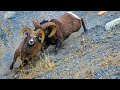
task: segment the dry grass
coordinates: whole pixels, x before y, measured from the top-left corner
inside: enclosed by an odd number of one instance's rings
[[[63,76],[65,77],[63,78],[67,78],[71,79],[72,77],[72,73],[74,73],[74,79],[79,79],[80,77],[84,79],[93,79],[95,74],[95,71],[103,68],[108,69],[108,68],[110,65],[114,65],[118,67],[120,67],[120,59],[119,61],[120,56],[120,52],[119,52],[115,55],[117,56],[110,55],[104,58],[102,57],[96,57],[91,59],[91,64],[92,64],[91,68],[88,64],[87,66],[86,63],[82,62],[80,63],[79,68],[81,70],[77,70],[73,72],[69,71],[64,71],[60,74]],[[21,79],[33,79],[37,77],[40,77],[47,73],[51,71],[55,68],[55,63],[51,62],[50,58],[48,57],[50,56],[45,56],[47,57],[43,60],[38,60],[37,64],[36,62],[36,67],[32,66],[31,62],[30,64],[28,65],[32,67],[27,70],[23,69],[21,70],[16,78]],[[83,56],[89,52],[83,51],[85,50],[81,50],[79,51],[73,51],[72,54],[74,55],[68,55],[70,56],[66,57],[63,59],[63,63],[62,63],[59,65],[65,64],[69,61],[71,60],[75,60],[73,58],[77,56],[75,55],[82,56]],[[98,45],[93,45],[92,44],[91,49],[94,53],[96,49],[100,48],[100,46]],[[57,72],[53,72],[55,76],[57,79],[61,79],[60,76],[55,73]],[[111,75],[108,73],[105,78],[109,79],[113,74]],[[3,54],[3,57],[5,52],[6,51],[2,52]],[[99,63],[95,65],[96,64],[93,64],[97,62],[99,62]],[[2,55],[1,53],[0,56],[1,55]]]
[[[74,79],[79,79],[79,71],[76,71],[74,74]]]
[[[48,56],[45,57],[48,57],[42,60],[37,60],[36,65],[32,64],[34,63],[29,62],[29,65],[27,65],[28,68],[27,69],[23,68],[20,70],[19,71],[18,75],[17,73],[14,78],[21,79],[34,79],[34,78],[42,76],[42,75],[51,71],[55,68],[55,64],[52,62],[51,61]],[[46,62],[43,62],[44,61]]]
[[[75,79],[79,79],[81,77],[84,79],[93,79],[95,75],[96,71],[98,71],[102,69],[104,70],[104,69],[108,71],[105,73],[107,75],[103,78],[108,79],[110,79],[110,76],[115,75],[120,75],[120,74],[119,72],[115,74],[109,73],[109,66],[112,65],[117,66],[119,69],[120,65],[120,58],[119,60],[120,56],[120,52],[118,52],[114,54],[109,54],[108,56],[102,57],[98,56],[92,57],[90,61],[91,65],[91,67],[88,65],[85,64],[87,63],[81,62],[79,66],[79,70],[74,71],[71,73],[74,73],[74,77]],[[83,56],[87,53],[90,53],[85,51],[85,50],[82,50],[78,51],[73,51],[71,57],[66,57],[62,60],[65,62],[61,64],[67,64],[65,63],[71,60],[75,60],[72,58],[78,56]],[[105,46],[103,45],[104,46],[96,45],[91,45],[91,51],[89,52],[94,53],[97,49],[102,48]],[[69,75],[70,72],[66,72],[65,74],[62,75],[68,75],[68,78],[72,77],[70,73]],[[83,44],[86,45],[86,44],[87,43]],[[62,72],[64,73],[64,71]]]

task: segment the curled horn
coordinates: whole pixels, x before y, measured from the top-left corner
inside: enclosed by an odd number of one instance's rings
[[[23,28],[20,33],[21,37],[23,37],[23,34],[28,31],[30,31],[30,29],[28,28]]]
[[[41,42],[42,44],[45,38],[45,35],[43,30],[39,29],[37,29],[38,33],[40,34],[42,38]]]
[[[41,25],[44,30],[49,27],[53,28],[52,29],[52,32],[50,33],[48,37],[50,38],[51,37],[56,33],[56,27],[55,23],[51,22],[48,22],[46,23],[42,25]]]
[[[37,29],[41,29],[41,26],[39,22],[37,21],[39,20],[33,20],[32,22],[36,30]]]

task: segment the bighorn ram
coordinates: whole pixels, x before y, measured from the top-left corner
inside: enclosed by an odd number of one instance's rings
[[[46,50],[47,49],[49,45],[56,45],[55,50],[55,54],[59,53],[58,52],[58,50],[61,46],[64,40],[65,40],[72,34],[70,33],[76,32],[81,28],[81,24],[83,26],[84,32],[87,32],[87,30],[85,26],[84,22],[82,18],[80,18],[74,14],[70,12],[67,12],[58,19],[53,19],[49,21],[45,21],[44,19],[44,21],[40,23],[36,20],[33,20],[33,24],[35,28],[35,30],[36,30],[42,27],[45,34],[45,39],[42,47],[42,51]],[[53,32],[53,36],[51,37],[48,36],[52,30]],[[50,23],[53,23],[51,27]]]
[[[45,37],[44,31],[41,29],[37,29],[36,31],[32,30],[29,28],[23,28],[21,31],[21,35],[22,37],[25,33],[26,35],[26,36],[23,41],[19,46],[15,52],[13,61],[10,67],[11,71],[13,68],[13,66],[19,56],[22,61],[22,64],[17,68],[20,69],[29,63],[27,62],[30,61],[31,61],[35,59],[35,57],[37,57],[39,50],[40,48],[41,50],[41,46],[44,41]],[[52,37],[52,33],[48,36],[51,37]],[[51,23],[50,25],[52,25]]]

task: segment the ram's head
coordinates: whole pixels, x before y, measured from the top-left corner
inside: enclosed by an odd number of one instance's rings
[[[25,41],[27,42],[24,42],[28,44],[26,45],[33,46],[37,43],[43,43],[44,39],[45,39],[45,35],[43,30],[42,29],[38,29],[35,31],[34,31],[29,28],[23,28],[20,33],[21,33],[21,37],[23,37],[24,34],[25,36]]]
[[[53,36],[56,32],[56,27],[55,23],[51,22],[45,20],[40,23],[36,20],[33,20],[33,24],[35,28],[35,32],[37,29],[42,29],[44,32],[46,37],[47,36],[49,38]]]

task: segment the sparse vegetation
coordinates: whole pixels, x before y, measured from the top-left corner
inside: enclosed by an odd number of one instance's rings
[[[42,79],[40,78],[45,79],[47,78],[52,79],[101,79],[109,79],[112,77],[110,76],[115,76],[119,75],[120,76],[120,40],[119,41],[120,35],[120,30],[116,29],[109,31],[104,30],[105,23],[112,20],[116,17],[120,15],[120,12],[116,12],[116,13],[112,11],[105,14],[99,17],[97,11],[93,12],[84,12],[76,11],[75,13],[80,16],[84,18],[85,22],[87,25],[86,26],[89,30],[88,35],[84,37],[80,37],[80,33],[75,33],[70,36],[64,43],[64,47],[59,50],[58,55],[54,56],[52,51],[53,51],[52,47],[48,48],[49,52],[50,53],[46,52],[45,57],[45,58],[38,60],[37,61],[33,63],[29,63],[29,65],[24,68],[17,74],[16,74],[14,78],[12,76],[15,74],[16,70],[11,71],[10,72],[9,67],[12,61],[15,50],[18,46],[20,44],[21,40],[19,33],[22,27],[25,26],[32,28],[34,28],[32,24],[32,19],[37,19],[42,21],[44,19],[40,19],[40,17],[43,17],[49,20],[54,17],[47,17],[51,14],[57,14],[53,16],[56,17],[60,16],[64,12],[42,12],[21,12],[17,11],[18,16],[15,16],[18,18],[4,20],[2,19],[4,14],[1,10],[0,15],[0,45],[0,78],[7,79],[5,78],[12,79]],[[19,59],[16,63],[15,68],[19,66],[21,62]],[[3,39],[2,37],[3,33],[5,35]],[[47,14],[46,16],[41,16],[44,15]],[[114,18],[112,17],[115,16]]]
[[[48,61],[46,63],[41,61],[40,59],[35,66],[35,68],[33,64],[29,63],[29,65],[27,71],[24,67],[23,69],[19,71],[19,73],[15,75],[16,76],[11,78],[25,79],[33,79],[37,77],[39,77],[48,72],[53,70],[55,67],[55,65],[52,61],[51,63],[48,57],[46,61]],[[45,59],[44,58],[44,60],[45,60]]]

